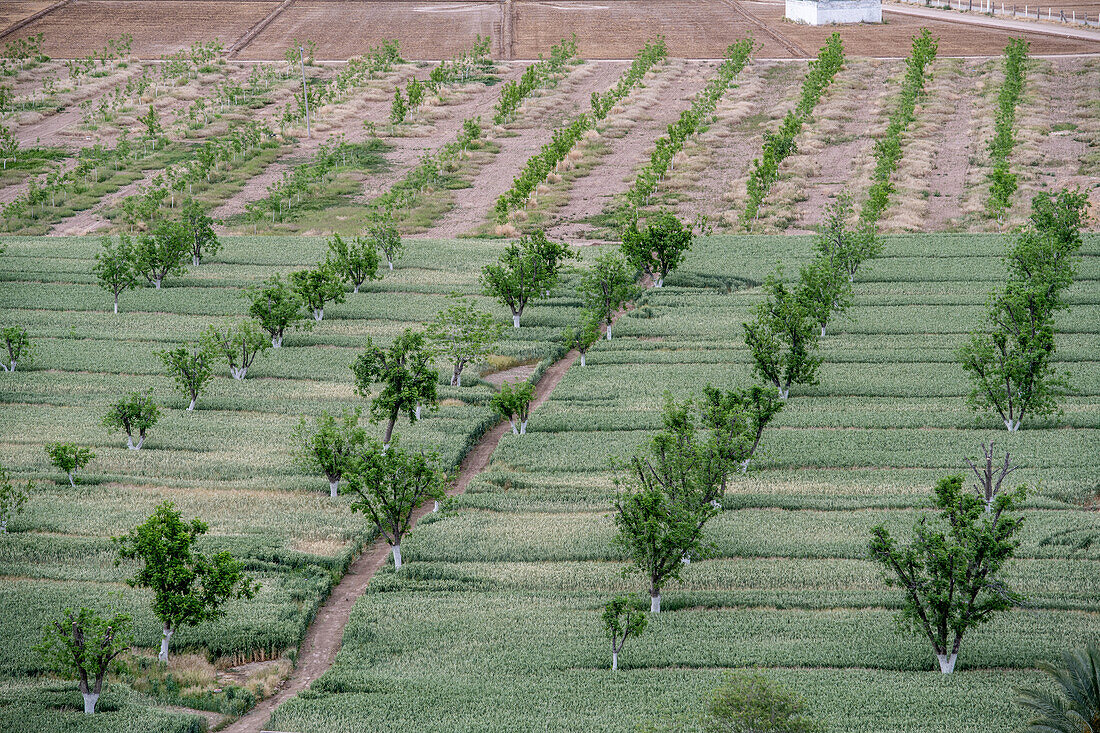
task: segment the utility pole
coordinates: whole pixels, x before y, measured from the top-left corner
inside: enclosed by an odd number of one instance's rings
[[[304,47],[299,45],[303,88],[303,96],[305,107],[305,111],[307,131],[307,137],[311,138],[310,123],[310,117],[308,99],[308,92],[306,84],[306,78],[304,70]]]

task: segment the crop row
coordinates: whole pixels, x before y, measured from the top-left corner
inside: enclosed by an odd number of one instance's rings
[[[992,167],[989,177],[991,187],[988,206],[991,213],[999,216],[1008,208],[1011,196],[1017,188],[1017,176],[1010,171],[1008,158],[1016,142],[1015,130],[1016,108],[1023,90],[1028,56],[1028,42],[1022,39],[1012,39],[1006,47],[1004,54],[1004,67],[1005,77],[998,95],[998,107],[996,112],[994,137],[989,143],[989,150]]]

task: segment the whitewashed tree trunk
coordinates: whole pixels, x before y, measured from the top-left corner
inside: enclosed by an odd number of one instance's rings
[[[5,519],[0,519],[0,534],[3,534],[7,532],[7,518],[3,518]]]
[[[784,400],[788,399],[789,391],[789,387],[787,388],[783,388],[779,389],[779,395],[780,399]]]
[[[526,433],[527,420],[526,419],[521,421],[520,426],[519,434],[521,435],[525,435]]]
[[[1011,432],[1017,432],[1019,428],[1020,422],[1019,420],[1006,419],[1004,422],[1008,431]]]
[[[353,294],[358,294],[360,285],[356,284],[353,287]]]
[[[747,458],[740,462],[740,471],[742,474],[746,473],[750,463],[751,458]]]
[[[957,653],[953,653],[949,654],[936,654],[942,674],[951,674],[954,669],[957,657]]]
[[[230,366],[230,373],[232,378],[239,381],[244,379],[246,375],[247,371],[247,367],[238,367]]]
[[[175,630],[170,629],[166,623],[162,630],[162,639],[158,659],[166,662],[168,659],[168,653],[170,640]]]
[[[606,333],[606,338],[607,340],[611,340],[612,336],[612,328],[610,324],[607,326]]]
[[[0,362],[0,368],[2,368],[4,372],[8,372],[13,370],[9,368],[9,366]]]
[[[271,341],[273,348],[280,348],[282,343],[282,335],[277,337],[272,337]]]
[[[421,415],[422,405],[418,404],[417,404],[415,408],[415,416],[417,420],[421,420]]]
[[[154,281],[154,285],[157,290],[161,289],[162,278],[155,278]]]
[[[200,258],[197,256],[193,255],[192,260],[193,266],[197,267],[200,263]]]
[[[515,328],[519,328],[520,326],[520,316],[515,314],[513,314],[513,324]]]
[[[189,405],[187,409],[187,411],[193,411],[196,404],[196,398],[192,398]]]
[[[586,358],[585,360],[586,355],[583,351],[580,355],[580,366],[584,367],[585,365],[586,367]]]
[[[612,652],[612,668],[611,666],[612,671],[616,671],[618,668],[618,652],[613,649]]]
[[[651,606],[650,611],[653,613],[659,613],[661,609],[661,596],[659,592],[656,594],[651,594]]]
[[[658,288],[662,288],[663,286],[663,278],[662,276],[658,276],[655,283],[655,287]]]
[[[849,273],[848,275],[848,279],[849,283],[855,282],[854,281],[854,274],[856,273]]]
[[[682,564],[687,565],[689,565],[691,562],[690,554],[684,554],[681,559]]]
[[[518,435],[519,433],[517,429],[516,424],[514,420],[510,420],[511,429],[513,434]]]
[[[394,271],[392,270],[394,269],[392,260],[388,260],[388,266],[390,271]]]
[[[392,552],[394,561],[395,569],[396,570],[400,569],[402,565],[402,560],[400,544],[399,543],[392,546]]]
[[[114,314],[118,315],[118,297],[116,296],[114,300]]]
[[[94,714],[97,703],[100,696],[98,693],[90,692],[81,692],[84,702],[84,713],[88,715]]]
[[[330,497],[335,498],[338,496],[339,480],[331,481],[330,479]]]
[[[72,487],[75,488],[75,485],[73,472],[67,472],[68,479]]]
[[[825,337],[826,333],[826,326],[822,324],[820,331],[820,335],[822,338]]]
[[[438,500],[435,500],[433,506],[433,513],[438,512],[440,508],[440,504]]]
[[[324,310],[323,308],[316,308],[313,310],[313,314],[315,321],[320,322],[323,320]]]

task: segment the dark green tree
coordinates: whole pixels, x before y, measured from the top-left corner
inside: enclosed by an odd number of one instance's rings
[[[312,312],[313,318],[318,322],[323,320],[325,304],[329,302],[338,303],[343,303],[345,299],[344,283],[341,277],[330,263],[325,263],[314,269],[292,272],[290,276],[291,288],[308,310]]]
[[[266,280],[262,286],[246,292],[250,300],[249,313],[271,337],[272,348],[280,348],[287,328],[298,326],[304,328],[311,326],[303,313],[303,302],[299,297],[282,279],[279,275],[273,275]]]
[[[645,230],[639,230],[636,219],[632,219],[622,232],[622,250],[628,264],[654,277],[655,287],[660,288],[669,272],[677,268],[690,248],[693,240],[692,230],[690,226],[685,226],[673,213],[665,211],[647,218]]]
[[[781,270],[767,277],[764,286],[766,300],[754,308],[754,321],[744,324],[746,345],[750,348],[755,370],[761,377],[775,386],[781,399],[787,399],[792,384],[816,384],[815,373],[822,359],[816,355],[818,332],[803,300],[783,283]]]
[[[360,410],[345,409],[339,420],[323,410],[314,429],[310,429],[303,418],[295,434],[296,458],[299,465],[307,471],[323,473],[330,484],[330,497],[337,498],[340,483],[355,456],[365,448],[367,438],[365,430],[358,425]]]
[[[129,649],[133,642],[132,621],[129,615],[117,614],[107,621],[92,609],[82,608],[77,611],[67,607],[59,618],[49,622],[43,630],[42,641],[34,648],[50,666],[66,677],[75,677],[84,700],[84,714],[94,714],[111,662],[120,654]]]
[[[419,419],[421,407],[437,408],[438,373],[431,367],[432,354],[427,345],[425,335],[407,328],[387,349],[377,346],[368,338],[365,350],[351,366],[358,392],[363,396],[371,396],[373,383],[381,383],[383,389],[372,398],[371,413],[375,420],[386,420],[383,444],[389,445],[398,418],[404,413],[412,423]]]
[[[579,294],[586,309],[597,315],[606,326],[606,339],[611,339],[614,316],[623,306],[638,295],[639,290],[627,268],[626,262],[619,253],[607,252],[597,256],[593,265],[582,274],[579,290]]]
[[[203,256],[213,256],[219,251],[221,244],[213,228],[213,221],[199,203],[193,200],[188,200],[182,208],[180,224],[186,233],[188,247],[192,257],[192,266],[199,266]]]
[[[137,286],[139,273],[135,270],[135,256],[132,240],[123,233],[116,244],[111,236],[104,236],[101,241],[102,250],[96,255],[96,263],[92,270],[102,288],[114,296],[114,313],[118,315],[118,308],[120,293]]]
[[[612,670],[616,671],[618,667],[618,656],[628,638],[632,636],[639,636],[645,631],[648,621],[645,613],[632,607],[628,598],[623,596],[615,598],[606,605],[602,617],[603,625],[610,639],[612,654]]]
[[[151,391],[145,394],[135,391],[113,404],[104,418],[102,425],[113,430],[121,429],[128,435],[128,450],[141,450],[145,440],[147,430],[155,425],[161,413],[153,398]],[[138,433],[138,442],[134,443],[134,432]]]

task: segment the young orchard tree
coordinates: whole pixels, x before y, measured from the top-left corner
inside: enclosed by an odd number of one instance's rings
[[[104,236],[101,241],[102,250],[96,255],[96,263],[92,270],[102,288],[114,296],[114,314],[118,314],[119,297],[125,290],[137,288],[139,274],[135,268],[135,258],[132,240],[124,234],[119,236],[117,245],[110,236]]]
[[[113,404],[104,418],[102,425],[112,430],[122,429],[128,436],[127,447],[131,450],[138,450],[142,448],[146,437],[147,430],[154,426],[159,419],[160,411],[153,399],[151,392],[145,394],[135,391]],[[136,445],[133,438],[136,432],[138,437]]]
[[[829,320],[835,315],[843,313],[851,305],[852,285],[837,268],[827,258],[819,256],[800,270],[800,280],[797,293],[810,319],[820,327],[820,337],[824,338]]]
[[[611,340],[613,317],[624,305],[638,295],[639,290],[628,271],[625,260],[618,253],[608,252],[597,256],[593,266],[582,274],[579,290],[579,294],[586,309],[597,315],[606,327],[606,339]]]
[[[903,628],[926,636],[931,641],[943,675],[953,671],[962,641],[967,631],[1019,603],[1021,597],[1007,588],[997,576],[1007,561],[1012,558],[1020,542],[1015,538],[1023,524],[1023,518],[1010,514],[1024,501],[1024,487],[997,494],[991,511],[987,512],[984,499],[965,491],[961,474],[942,478],[935,487],[934,506],[941,512],[938,521],[924,514],[916,523],[912,544],[900,548],[883,524],[873,527],[870,545],[871,559],[885,568],[887,584],[904,590],[904,606],[898,617]]]
[[[118,614],[107,620],[91,609],[81,608],[77,611],[67,607],[59,618],[45,625],[41,642],[34,648],[50,666],[67,678],[76,678],[84,701],[84,714],[94,714],[111,662],[120,654],[130,648],[133,642],[133,624],[129,615]]]
[[[692,243],[693,235],[690,225],[686,227],[675,215],[669,212],[661,212],[647,219],[645,230],[638,230],[637,219],[633,217],[622,233],[622,251],[629,265],[654,277],[655,287],[660,288],[668,274],[679,266]]]
[[[612,671],[616,671],[618,667],[618,656],[628,638],[632,636],[639,636],[645,631],[648,621],[645,613],[631,607],[628,597],[620,596],[615,598],[606,605],[602,617],[604,627],[610,639],[612,654]]]
[[[277,274],[267,279],[261,287],[249,291],[247,295],[250,299],[249,315],[256,319],[264,330],[269,334],[273,348],[280,348],[287,329],[294,326],[307,327],[311,326],[302,313],[303,303],[296,293]]]
[[[434,322],[428,325],[426,334],[436,353],[446,358],[453,367],[449,385],[461,387],[461,375],[467,364],[478,361],[491,354],[503,333],[504,325],[494,321],[491,314],[478,310],[471,300],[452,293],[449,297],[452,304],[438,313]]]
[[[774,385],[778,391],[780,399],[787,400],[791,384],[816,384],[815,373],[822,359],[815,354],[819,332],[801,298],[783,284],[780,271],[766,278],[764,286],[768,298],[754,309],[754,320],[750,323],[744,323],[746,345],[750,348],[754,363],[754,369],[760,376]]]
[[[178,387],[190,400],[187,411],[193,411],[198,398],[213,377],[213,366],[216,355],[209,344],[202,341],[168,350],[161,350],[154,352],[164,365],[168,373]]]
[[[513,316],[513,326],[519,329],[521,316],[530,300],[546,297],[560,276],[560,271],[565,256],[561,251],[562,246],[550,242],[541,231],[534,234],[522,236],[517,243],[508,246],[497,263],[484,266],[481,278],[484,294],[492,297],[509,308]]]
[[[294,436],[297,444],[296,461],[303,469],[324,474],[329,483],[331,498],[338,497],[340,483],[354,457],[365,448],[367,438],[365,430],[358,425],[360,410],[345,409],[339,420],[323,410],[312,431],[302,419]]]
[[[29,494],[34,488],[33,482],[29,482],[22,488],[15,485],[12,481],[10,475],[5,467],[0,463],[0,534],[6,533],[8,522],[17,515],[24,511]]]
[[[152,606],[154,614],[162,624],[162,638],[159,655],[160,661],[167,661],[170,639],[178,628],[218,619],[224,614],[224,604],[235,598],[251,599],[259,587],[244,572],[243,564],[224,551],[207,555],[196,550],[197,539],[208,531],[208,525],[197,518],[186,524],[172,502],[165,502],[157,507],[147,520],[126,535],[112,538],[118,552],[116,566],[125,561],[138,561],[142,566],[127,582],[131,587],[151,589],[154,595]]]
[[[370,396],[373,383],[382,383],[382,390],[372,400],[371,413],[375,420],[386,420],[386,427],[383,440],[384,447],[390,444],[396,422],[403,413],[411,423],[419,419],[421,406],[426,405],[434,409],[438,404],[438,374],[431,366],[432,353],[427,345],[425,335],[407,329],[386,349],[375,345],[368,336],[365,352],[359,355],[351,367],[359,395]]]
[[[404,245],[399,231],[394,223],[392,209],[387,208],[374,214],[367,228],[367,240],[373,247],[382,252],[386,259],[390,271],[394,271],[394,262],[403,249]]]
[[[89,448],[78,446],[72,443],[58,443],[47,444],[45,451],[56,468],[66,474],[71,486],[75,488],[74,474],[88,465],[95,457],[95,453]]]
[[[577,325],[568,327],[563,334],[563,342],[567,349],[576,349],[580,356],[580,366],[586,366],[586,353],[601,337],[601,319],[598,314],[585,310],[582,315]]]
[[[883,246],[876,232],[873,222],[861,221],[854,229],[849,223],[852,218],[853,207],[851,195],[844,191],[831,204],[827,205],[823,222],[818,228],[814,246],[820,256],[830,263],[832,267],[845,274],[849,283],[853,282],[860,267],[864,262],[879,255]]]
[[[550,240],[542,230],[536,230],[527,236],[526,242],[533,253],[537,268],[536,278],[541,282],[544,297],[550,297],[553,290],[559,283],[564,272],[567,260],[579,259],[579,255],[566,244],[561,242]]]
[[[490,406],[505,419],[509,420],[513,434],[520,435],[526,434],[526,428],[535,394],[534,385],[525,381],[514,384],[504,382],[497,393],[491,399]]]
[[[3,340],[8,359],[6,364],[0,358],[0,367],[6,372],[15,372],[19,361],[28,361],[32,353],[32,345],[28,336],[26,328],[6,327],[0,332],[0,336]]]
[[[199,266],[204,256],[213,256],[219,251],[221,244],[213,228],[213,221],[206,213],[205,209],[192,199],[184,204],[179,224],[186,234],[193,266]]]
[[[346,242],[337,232],[327,240],[329,262],[332,270],[353,286],[353,293],[358,293],[361,286],[365,281],[382,279],[377,269],[381,261],[374,243],[371,239],[357,236]]]
[[[222,331],[213,325],[209,325],[202,336],[209,350],[218,354],[227,360],[231,377],[236,380],[243,380],[257,355],[271,346],[269,339],[253,320],[244,320]]]
[[[759,446],[764,430],[774,416],[782,410],[784,403],[779,399],[777,389],[753,385],[747,389],[723,391],[708,384],[703,390],[701,404],[703,425],[710,431],[718,454],[725,465],[722,473],[721,494],[725,493],[728,474],[733,466],[738,466],[741,473],[745,473],[754,454]]]
[[[343,303],[345,299],[344,283],[340,276],[327,262],[315,269],[294,272],[290,274],[290,281],[292,289],[308,310],[312,312],[314,320],[318,322],[323,320],[325,303],[330,302]]]
[[[391,546],[395,569],[399,571],[402,565],[401,542],[411,527],[414,510],[426,500],[438,501],[446,497],[446,477],[438,467],[438,458],[434,454],[412,453],[401,450],[398,439],[395,435],[390,445],[382,445],[370,438],[365,450],[358,452],[351,462],[347,476],[348,492],[356,495],[351,506],[352,512],[361,512],[371,521]]]
[[[190,245],[188,233],[180,223],[166,221],[159,224],[152,232],[140,235],[134,248],[134,269],[159,291],[165,277],[169,275],[183,275],[186,271],[185,258],[190,251]]]

